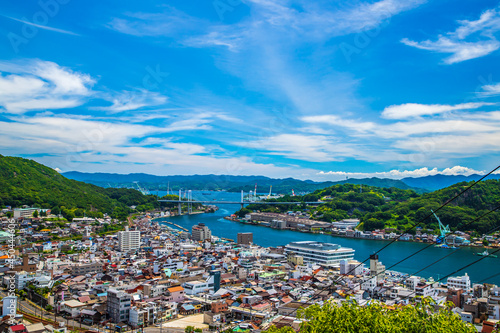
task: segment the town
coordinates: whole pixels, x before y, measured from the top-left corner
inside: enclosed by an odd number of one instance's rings
[[[33,333],[81,331],[112,332],[206,332],[210,331],[243,332],[265,330],[273,326],[279,327],[289,326],[298,331],[303,320],[299,310],[329,300],[337,304],[356,301],[361,307],[378,302],[389,308],[421,302],[424,297],[430,297],[439,308],[452,301],[453,310],[463,321],[474,324],[479,329],[495,329],[500,321],[500,287],[490,284],[473,284],[467,274],[449,277],[442,282],[385,269],[382,256],[372,255],[367,264],[354,260],[355,250],[331,243],[300,241],[290,243],[285,246],[266,248],[253,244],[253,233],[239,233],[236,240],[224,239],[212,234],[208,226],[201,223],[186,231],[154,220],[165,215],[162,211],[136,215],[124,223],[106,216],[102,218],[76,218],[70,223],[58,223],[50,212],[25,208],[13,210],[12,217],[2,216],[2,224],[16,226],[17,235],[1,232],[0,272],[4,286],[0,330],[11,333]],[[297,216],[250,215],[249,220],[257,220],[287,228],[292,223],[307,225]],[[334,227],[339,233],[352,230],[356,220],[342,221]],[[314,224],[310,228],[321,227]]]

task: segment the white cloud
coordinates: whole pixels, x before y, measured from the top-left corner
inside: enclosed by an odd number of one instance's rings
[[[476,109],[488,105],[494,105],[494,103],[487,103],[479,102],[477,103],[465,103],[454,105],[450,105],[430,104],[426,105],[424,104],[408,103],[400,105],[393,105],[385,108],[382,114],[382,118],[393,119],[401,119],[420,116],[429,115],[439,114],[459,110],[465,110]]]
[[[490,96],[499,95],[500,93],[500,83],[495,83],[497,84],[485,85],[481,87],[483,91],[479,93],[482,95],[485,96]]]
[[[275,177],[292,176],[315,175],[317,170],[294,167],[282,167],[271,164],[256,163],[245,157],[214,154],[210,147],[182,141],[182,136],[165,137],[165,133],[181,128],[178,123],[159,127],[134,124],[116,121],[112,123],[72,117],[38,117],[34,116],[11,122],[0,121],[0,149],[6,154],[18,156],[37,154],[43,151],[46,156],[35,158],[39,162],[64,171],[72,170],[131,173],[130,172],[144,172],[144,163],[148,168],[148,173],[163,174],[226,174],[245,175],[264,174]]]
[[[107,25],[108,28],[122,33],[141,37],[144,36],[177,36],[182,33],[195,31],[207,25],[201,20],[188,15],[170,6],[166,6],[162,12],[154,13],[145,13],[141,12],[135,13],[125,13],[123,18],[114,18]]]
[[[500,11],[497,8],[484,11],[476,21],[462,20],[458,21],[459,26],[456,30],[445,35],[439,35],[436,41],[427,40],[419,42],[412,41],[407,38],[402,39],[401,42],[407,45],[421,49],[442,53],[449,53],[452,55],[444,59],[444,64],[452,64],[485,56],[499,49],[500,44],[495,35],[500,29]],[[469,41],[465,40],[469,37]]]
[[[218,47],[220,46],[227,47],[228,50],[233,51],[237,51],[244,39],[242,35],[244,31],[236,31],[233,29],[225,27],[217,27],[216,30],[212,31],[205,35],[190,37],[182,42],[185,46],[201,48],[202,47]]]
[[[437,175],[460,175],[467,176],[475,174],[483,175],[485,172],[466,167],[459,166],[455,166],[450,168],[446,168],[442,170],[435,168],[430,169],[426,167],[412,170],[396,170],[396,169],[385,172],[362,173],[338,171],[329,171],[327,172],[321,171],[317,174],[324,179],[328,178],[339,179],[345,179],[346,177],[355,178],[368,178],[372,177],[396,179],[400,179],[410,177],[416,178],[421,177]]]
[[[345,9],[328,9],[322,6],[315,6],[308,1],[299,1],[293,5],[287,1],[249,0],[253,5],[258,14],[268,23],[274,26],[285,26],[308,35],[309,37],[318,38],[330,37],[354,33],[375,28],[391,17],[400,13],[417,7],[427,0],[411,0],[407,1],[393,0],[383,0],[372,3],[365,3],[357,4]]]
[[[306,116],[301,118],[302,121],[309,123],[324,124],[343,127],[352,130],[359,132],[365,132],[374,130],[377,126],[374,122],[366,122],[359,120],[345,119],[335,115],[321,115],[319,116]]]
[[[51,62],[43,61],[31,61],[22,66],[10,63],[0,63],[0,106],[4,108],[4,112],[20,114],[32,110],[57,109],[74,107],[84,103],[84,98],[91,94],[90,88],[96,82],[88,75],[76,72]]]
[[[145,107],[156,106],[161,105],[166,103],[168,99],[164,96],[156,92],[153,92],[142,89],[135,91],[123,91],[119,93],[114,94],[110,94],[103,96],[103,98],[112,102],[112,106],[100,107],[94,108],[101,110],[115,112],[119,112],[135,110],[140,109]]]
[[[271,155],[279,155],[287,158],[312,162],[324,162],[341,161],[348,157],[359,156],[362,152],[354,145],[341,143],[338,139],[331,136],[317,135],[289,134],[277,134],[257,140],[246,142],[236,142],[235,145],[257,150],[265,151]]]

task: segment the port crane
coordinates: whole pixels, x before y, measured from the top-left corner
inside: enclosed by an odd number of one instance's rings
[[[446,234],[450,233],[450,229],[448,225],[446,226],[443,225],[439,218],[431,208],[431,211],[437,220],[439,225],[440,233],[440,235],[437,240],[437,243],[440,243],[445,241]]]
[[[132,182],[135,183],[137,186],[139,191],[144,195],[148,195],[148,192],[139,186],[139,182],[137,181]]]

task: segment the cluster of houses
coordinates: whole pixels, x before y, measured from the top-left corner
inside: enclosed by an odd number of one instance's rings
[[[2,282],[7,289],[14,282],[16,291],[52,313],[70,318],[89,328],[109,327],[119,332],[149,327],[176,327],[176,322],[187,316],[202,316],[201,327],[208,330],[231,329],[235,332],[267,329],[272,325],[299,328],[301,322],[297,317],[297,309],[330,300],[339,303],[356,300],[362,307],[376,301],[392,306],[417,302],[423,297],[431,297],[441,306],[450,300],[455,305],[454,311],[465,321],[493,328],[500,319],[500,287],[487,284],[472,284],[468,276],[450,277],[445,284],[386,270],[377,256],[372,256],[368,267],[354,260],[354,250],[333,244],[306,241],[291,243],[284,247],[266,248],[252,244],[252,234],[240,234],[236,242],[215,237],[204,224],[193,226],[190,233],[156,223],[148,214],[137,218],[125,230],[100,236],[96,233],[106,221],[77,220],[66,227],[81,233],[80,239],[52,240],[50,232],[37,242],[31,242],[30,237],[38,233],[24,233],[16,249],[16,261],[11,265],[7,244],[0,248],[0,273]],[[35,332],[21,316],[17,324],[6,326],[13,333]],[[66,327],[38,326],[36,333],[63,331]],[[42,221],[27,218],[22,221],[28,230]],[[292,216],[286,223],[294,223],[302,217]],[[5,310],[2,325],[7,325]],[[3,307],[10,303],[4,298]],[[357,223],[351,220],[342,223]]]

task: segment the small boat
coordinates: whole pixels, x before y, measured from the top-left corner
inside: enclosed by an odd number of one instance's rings
[[[479,253],[475,253],[475,255],[480,256],[486,256],[490,257],[497,258],[497,255],[490,254],[488,251],[489,250],[485,250],[484,252]]]

